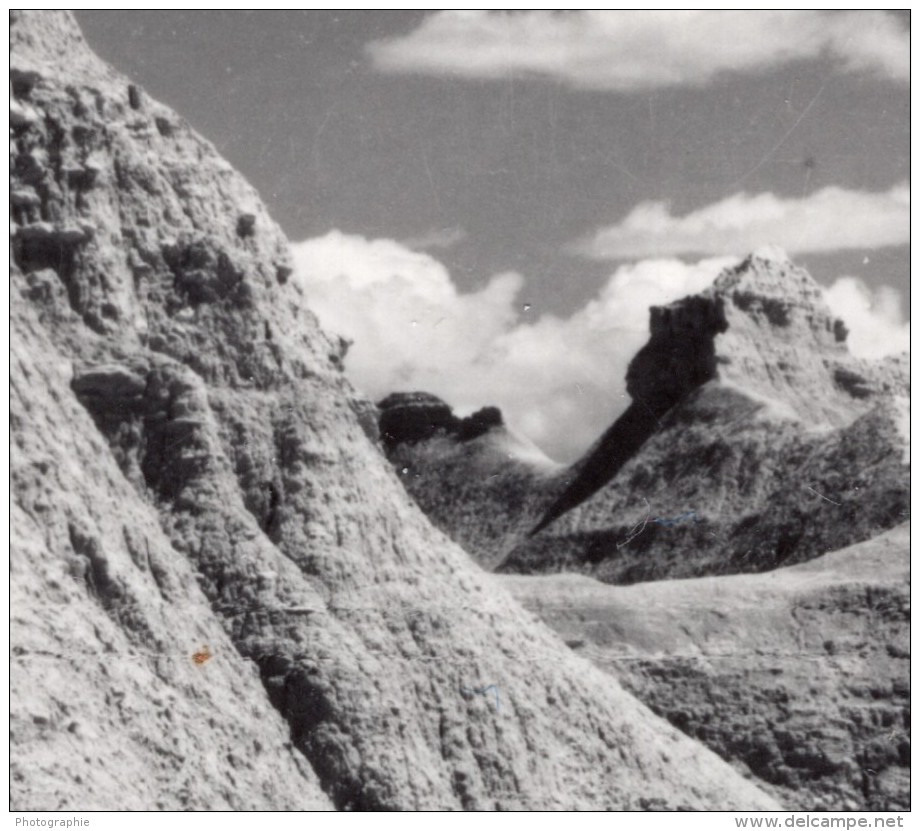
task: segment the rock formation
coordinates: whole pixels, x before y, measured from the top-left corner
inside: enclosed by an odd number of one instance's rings
[[[389,455],[395,465],[411,469],[406,488],[441,528],[488,567],[521,574],[577,570],[617,584],[668,577],[764,570],[808,559],[878,534],[905,520],[909,509],[909,466],[905,463],[909,385],[906,355],[870,362],[853,358],[846,347],[846,327],[829,313],[817,284],[781,252],[767,248],[723,273],[707,291],[651,311],[650,339],[629,364],[626,386],[633,402],[577,463],[550,475],[496,458],[486,477],[455,444],[450,464],[444,462],[444,445],[418,438],[408,450],[390,444]],[[509,496],[490,485],[511,478],[516,483]],[[470,527],[472,516],[486,517],[485,528]]]
[[[778,251],[758,252],[722,274],[708,291],[651,311],[651,338],[630,363],[626,386],[634,402],[575,468],[571,483],[548,508],[531,539],[522,540],[501,566],[508,571],[583,570],[611,582],[768,569],[808,559],[870,537],[905,520],[909,507],[909,468],[904,462],[904,429],[909,387],[904,359],[890,359],[872,364],[852,358],[845,346],[846,328],[828,312],[816,283]]]
[[[632,360],[627,379],[632,405],[576,464],[518,492],[504,503],[458,445],[431,440],[413,443],[407,489],[443,529],[488,567],[498,567],[513,594],[565,637],[571,648],[614,675],[654,710],[769,786],[787,804],[800,809],[903,809],[909,806],[909,537],[904,522],[909,512],[908,395],[906,355],[871,363],[854,359],[846,349],[846,329],[826,309],[818,286],[780,252],[759,252],[721,275],[709,290],[651,312],[650,342]],[[488,477],[508,476],[514,467],[495,457]],[[541,519],[523,528],[536,511]]]
[[[385,449],[406,489],[434,524],[446,532],[486,568],[496,567],[511,550],[510,545],[525,536],[540,516],[543,507],[569,482],[569,472],[549,459],[535,445],[506,427],[499,409],[489,406],[461,420],[445,402],[427,393],[394,393],[379,403],[379,427]]]
[[[799,565],[764,574],[660,581],[625,587],[605,585],[580,575],[508,576],[505,583],[514,595],[564,636],[573,649],[611,673],[673,723],[774,788],[786,804],[801,810],[905,810],[910,808],[909,590],[909,530],[906,524],[876,538]]]
[[[92,56],[70,15],[52,12],[13,12],[11,18],[12,549],[11,806],[14,810],[177,807],[288,808],[769,808],[777,803],[709,751],[653,714],[608,676],[570,651],[427,522],[371,440],[367,404],[357,399],[339,370],[344,345],[321,332],[292,281],[285,241],[251,188],[178,117]],[[496,698],[476,694],[495,684]]]
[[[627,390],[634,402],[585,458],[572,485],[551,505],[535,530],[542,530],[571,508],[577,506],[606,484],[660,427],[660,419],[675,406],[710,381],[741,390],[750,400],[772,404],[776,414],[803,421],[810,429],[848,424],[867,408],[859,403],[877,393],[903,393],[906,377],[879,368],[872,370],[852,359],[845,346],[847,331],[842,321],[831,316],[821,296],[821,290],[804,270],[795,267],[781,250],[764,249],[723,273],[708,291],[651,311],[649,341],[632,360],[627,373]],[[870,373],[881,376],[875,386],[865,378]]]
[[[435,396],[426,393],[416,392],[412,393],[393,393],[378,404],[380,437],[386,449],[391,450],[401,444],[415,444],[438,436],[449,437],[461,442],[467,442],[504,425],[501,411],[494,407],[485,407],[465,418],[458,418],[449,406]]]
[[[126,478],[92,420],[71,390],[71,361],[51,341],[33,306],[19,295],[28,284],[15,268],[11,298],[12,351],[11,378],[12,477],[11,604],[10,804],[12,810],[209,809],[312,809],[332,807],[305,758],[292,747],[288,726],[267,700],[256,663],[240,654],[199,587],[201,576],[187,558],[178,556],[154,508]],[[112,371],[91,386],[116,390],[115,405],[139,394],[135,376]]]

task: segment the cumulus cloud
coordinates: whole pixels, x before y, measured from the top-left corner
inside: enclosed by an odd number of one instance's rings
[[[681,216],[673,216],[667,202],[652,201],[639,204],[619,223],[599,230],[592,236],[572,246],[574,252],[595,259],[625,259],[686,254],[743,254],[768,240],[791,253],[837,251],[847,249],[863,249],[908,243],[910,236],[910,187],[905,181],[882,194],[828,187],[801,198],[780,198],[769,192],[756,195],[739,193]]]
[[[690,266],[675,260],[648,261],[618,268],[598,295],[569,318],[545,315],[533,319],[517,297],[524,281],[515,273],[497,274],[481,290],[459,293],[446,268],[428,254],[412,251],[392,240],[372,240],[336,231],[292,246],[297,276],[309,304],[325,327],[354,341],[345,361],[351,382],[375,401],[394,390],[424,390],[442,397],[463,414],[488,404],[500,406],[509,422],[558,460],[569,461],[582,452],[628,404],[624,383],[627,362],[648,337],[648,307],[697,291],[709,284],[730,259],[712,259]]]
[[[530,438],[561,460],[572,459],[594,441],[630,403],[624,386],[628,363],[649,337],[649,306],[666,303],[706,288],[724,268],[737,262],[735,258],[712,258],[691,265],[673,259],[651,260],[618,267],[598,294],[581,309],[566,318],[546,314],[533,322],[522,322],[507,331],[494,343],[506,378],[497,379],[493,389],[498,395],[506,384],[518,381],[520,402],[508,401],[516,423]]]
[[[353,382],[372,398],[394,391],[414,388],[445,395],[451,392],[452,403],[469,407],[481,399],[474,392],[461,389],[472,373],[487,370],[493,359],[489,349],[498,337],[512,326],[516,318],[515,299],[524,281],[514,272],[494,276],[482,290],[461,295],[444,266],[426,253],[414,251],[392,240],[367,238],[333,231],[323,237],[292,245],[297,275],[309,304],[325,327],[354,341],[346,362]]]
[[[648,309],[705,289],[723,269],[738,262],[734,257],[708,258],[692,264],[675,259],[653,259],[617,267],[594,299],[568,317],[545,314],[535,317],[518,298],[524,280],[514,272],[497,275],[476,292],[460,293],[446,268],[428,254],[412,251],[397,242],[334,232],[292,246],[297,280],[324,327],[355,341],[346,358],[346,371],[356,387],[375,401],[394,391],[423,390],[440,396],[464,415],[487,404],[501,407],[510,426],[519,430],[559,461],[572,461],[586,449],[629,404],[624,382],[628,362],[648,338]],[[897,292],[887,287],[871,290],[854,277],[839,278],[826,294],[834,313],[844,319],[851,331],[849,342],[853,353],[871,358],[908,348],[909,339]]]
[[[883,286],[873,289],[856,277],[846,276],[837,279],[825,292],[825,298],[833,313],[844,320],[849,330],[847,342],[852,353],[860,357],[876,359],[887,355],[910,350],[910,324],[905,321],[900,293],[891,287]]]
[[[375,67],[383,72],[422,73],[470,78],[501,78],[511,73],[530,74],[555,79],[579,88],[626,92],[678,86],[702,86],[721,73],[751,73],[798,60],[829,56],[844,71],[867,71],[898,82],[909,82],[909,33],[893,16],[881,11],[751,10],[643,10],[623,11],[595,10],[561,12],[441,11],[425,18],[415,30],[404,36],[372,42],[366,47]]]

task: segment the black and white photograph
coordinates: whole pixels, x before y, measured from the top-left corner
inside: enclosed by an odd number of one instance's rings
[[[910,810],[910,10],[10,10],[10,565],[10,827],[65,817],[106,829],[103,812],[631,812],[623,829],[658,827],[649,812],[723,812],[705,827],[778,827],[815,827],[835,816],[896,828]]]

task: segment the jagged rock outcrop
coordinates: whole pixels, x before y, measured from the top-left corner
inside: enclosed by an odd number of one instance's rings
[[[447,533],[487,569],[497,566],[511,550],[508,543],[524,537],[537,521],[544,506],[569,482],[568,471],[548,458],[532,443],[506,428],[500,410],[488,406],[461,420],[444,401],[428,393],[394,393],[379,403],[379,428],[386,452],[408,492],[433,523]]]
[[[446,403],[431,394],[420,392],[406,393],[393,393],[378,404],[380,436],[385,448],[390,451],[402,444],[414,444],[437,437],[449,437],[461,442],[470,441],[494,429],[501,428],[504,424],[501,412],[497,407],[485,407],[467,417],[459,418]]]
[[[794,266],[782,251],[767,249],[752,255],[733,268],[727,269],[707,291],[650,311],[650,339],[631,361],[627,373],[627,391],[634,402],[578,465],[578,472],[569,488],[547,510],[535,530],[540,531],[603,488],[660,428],[660,418],[710,381],[743,391],[746,397],[772,407],[776,415],[797,419],[811,429],[848,424],[866,409],[864,403],[878,394],[904,394],[907,378],[890,369],[890,361],[876,369],[852,358],[845,346],[847,331],[841,320],[833,318],[823,301],[820,288],[805,271]]]
[[[909,388],[907,355],[872,362],[856,359],[847,351],[845,326],[826,309],[819,286],[781,252],[767,248],[721,274],[709,290],[651,311],[650,339],[630,363],[626,384],[633,403],[575,465],[547,476],[497,456],[484,477],[471,452],[420,436],[411,449],[388,453],[398,468],[412,471],[404,481],[410,493],[435,522],[486,566],[524,574],[579,570],[606,581],[624,583],[668,577],[764,570],[801,561],[870,537],[905,520],[909,510],[909,473],[905,450]],[[495,487],[507,479],[513,487]]]
[[[801,810],[905,810],[910,808],[910,644],[909,529],[906,524],[876,538],[799,565],[764,574],[652,582],[626,587],[605,585],[580,575],[508,576],[505,583],[514,595],[564,636],[573,649],[611,673],[674,724],[774,788],[786,804]]]
[[[812,278],[773,251],[754,255],[724,273],[703,293],[651,311],[651,338],[630,364],[627,379],[632,405],[573,469],[571,484],[549,505],[532,538],[520,540],[501,568],[511,571],[582,570],[611,582],[767,569],[804,560],[882,532],[905,519],[909,508],[909,470],[904,461],[904,430],[909,387],[903,359],[890,359],[872,364],[851,357],[845,347],[845,327],[830,315]]]
[[[291,280],[286,242],[249,186],[174,114],[100,62],[86,47],[71,16],[50,12],[11,13],[11,192],[17,193],[11,229],[13,513],[12,538],[11,807],[17,810],[153,807],[525,808],[774,807],[774,801],[702,746],[654,715],[608,676],[576,656],[428,523],[368,436],[367,412],[340,373],[343,345],[322,333]],[[494,685],[495,699],[476,693]]]

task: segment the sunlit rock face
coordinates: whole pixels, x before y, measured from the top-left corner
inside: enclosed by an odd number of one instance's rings
[[[15,11],[11,16],[11,354],[12,528],[11,807],[18,810],[112,808],[770,808],[777,804],[697,741],[686,737],[564,646],[427,520],[406,494],[377,444],[370,405],[358,399],[340,372],[344,345],[321,331],[290,276],[286,241],[249,185],[175,114],[93,56],[69,14]],[[495,433],[494,415],[475,425],[470,444]],[[490,685],[498,689],[495,700],[472,692]]]

